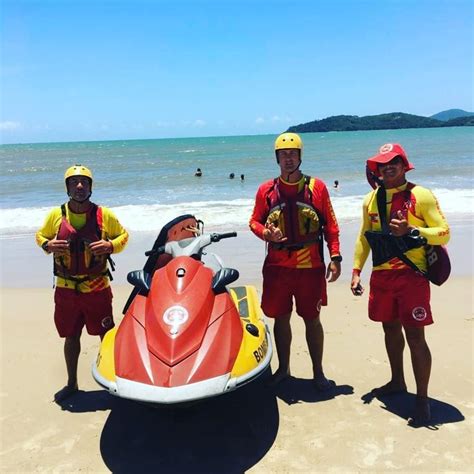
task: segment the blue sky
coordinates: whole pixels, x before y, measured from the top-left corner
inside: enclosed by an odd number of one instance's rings
[[[430,115],[449,108],[473,109],[473,9],[471,0],[360,0],[292,0],[194,0],[50,1],[2,0],[1,19],[1,105],[0,130],[2,143],[127,139],[277,133],[292,125],[339,114],[368,115],[398,111],[422,115]]]

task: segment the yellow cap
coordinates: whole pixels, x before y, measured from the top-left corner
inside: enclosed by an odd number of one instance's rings
[[[92,173],[87,167],[79,164],[75,164],[77,165],[72,166],[66,170],[64,177],[64,178],[66,182],[68,178],[75,176],[84,176],[88,178],[93,182],[93,178]]]
[[[301,138],[298,134],[294,133],[285,132],[285,133],[279,135],[275,142],[275,151],[283,149],[298,149],[302,151],[303,145]]]

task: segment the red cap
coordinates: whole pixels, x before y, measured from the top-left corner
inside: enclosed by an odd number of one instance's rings
[[[414,169],[414,165],[409,162],[405,152],[401,145],[388,143],[380,147],[378,154],[372,157],[367,160],[367,165],[372,172],[377,176],[380,176],[377,165],[387,163],[397,156],[400,156],[405,166],[405,171],[408,171]]]

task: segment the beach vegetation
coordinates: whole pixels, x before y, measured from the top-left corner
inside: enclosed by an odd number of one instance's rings
[[[461,116],[447,120],[442,120],[399,112],[391,113],[360,117],[355,115],[343,115],[333,116],[289,127],[287,131],[297,133],[343,131],[374,130],[399,129],[424,128],[463,126],[474,126],[474,115]]]

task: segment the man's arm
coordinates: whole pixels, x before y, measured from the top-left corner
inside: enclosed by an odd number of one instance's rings
[[[105,241],[112,245],[111,252],[105,252],[108,253],[118,253],[124,250],[128,242],[129,235],[125,228],[121,225],[119,221],[115,215],[110,209],[106,208],[102,208],[103,222],[103,232],[105,239]]]
[[[353,268],[351,282],[351,288],[352,292],[355,296],[359,296],[363,294],[364,290],[360,282],[361,281],[360,274],[370,252],[370,247],[364,233],[372,228],[371,227],[368,211],[368,204],[371,194],[369,193],[364,200],[362,214],[362,223],[356,240],[354,253]]]
[[[266,228],[264,224],[266,222],[268,211],[262,186],[260,186],[256,194],[254,207],[249,221],[249,226],[251,231],[258,237],[263,240],[265,240],[264,233],[265,235]]]
[[[363,268],[368,256],[370,252],[370,246],[365,236],[365,232],[371,229],[371,226],[368,211],[368,203],[370,196],[370,194],[365,197],[363,204],[362,215],[362,220],[358,235],[356,241],[355,245],[353,265],[353,269],[359,274]]]
[[[35,237],[36,242],[46,253],[50,253],[54,252],[59,254],[64,253],[68,250],[69,246],[67,241],[57,240],[56,237],[61,221],[61,208],[54,208],[46,217],[42,227],[36,232]]]
[[[313,192],[313,204],[316,208],[320,208],[322,212],[324,221],[323,233],[331,258],[340,256],[339,228],[327,188],[324,183],[319,181],[314,184],[319,187],[318,192]],[[319,195],[320,203],[314,201],[318,199],[317,195]]]
[[[328,249],[331,259],[327,266],[326,273],[326,278],[329,282],[333,282],[337,280],[341,273],[341,264],[342,258],[340,254],[339,228],[326,185],[321,181],[313,179],[313,206],[320,209],[324,221],[323,234],[327,244]],[[314,191],[317,186],[317,192]]]
[[[428,189],[419,187],[415,187],[413,191],[416,191],[417,204],[418,210],[427,226],[418,228],[422,237],[426,238],[429,245],[443,245],[447,244],[450,238],[450,231],[449,226],[436,198],[432,192]]]

